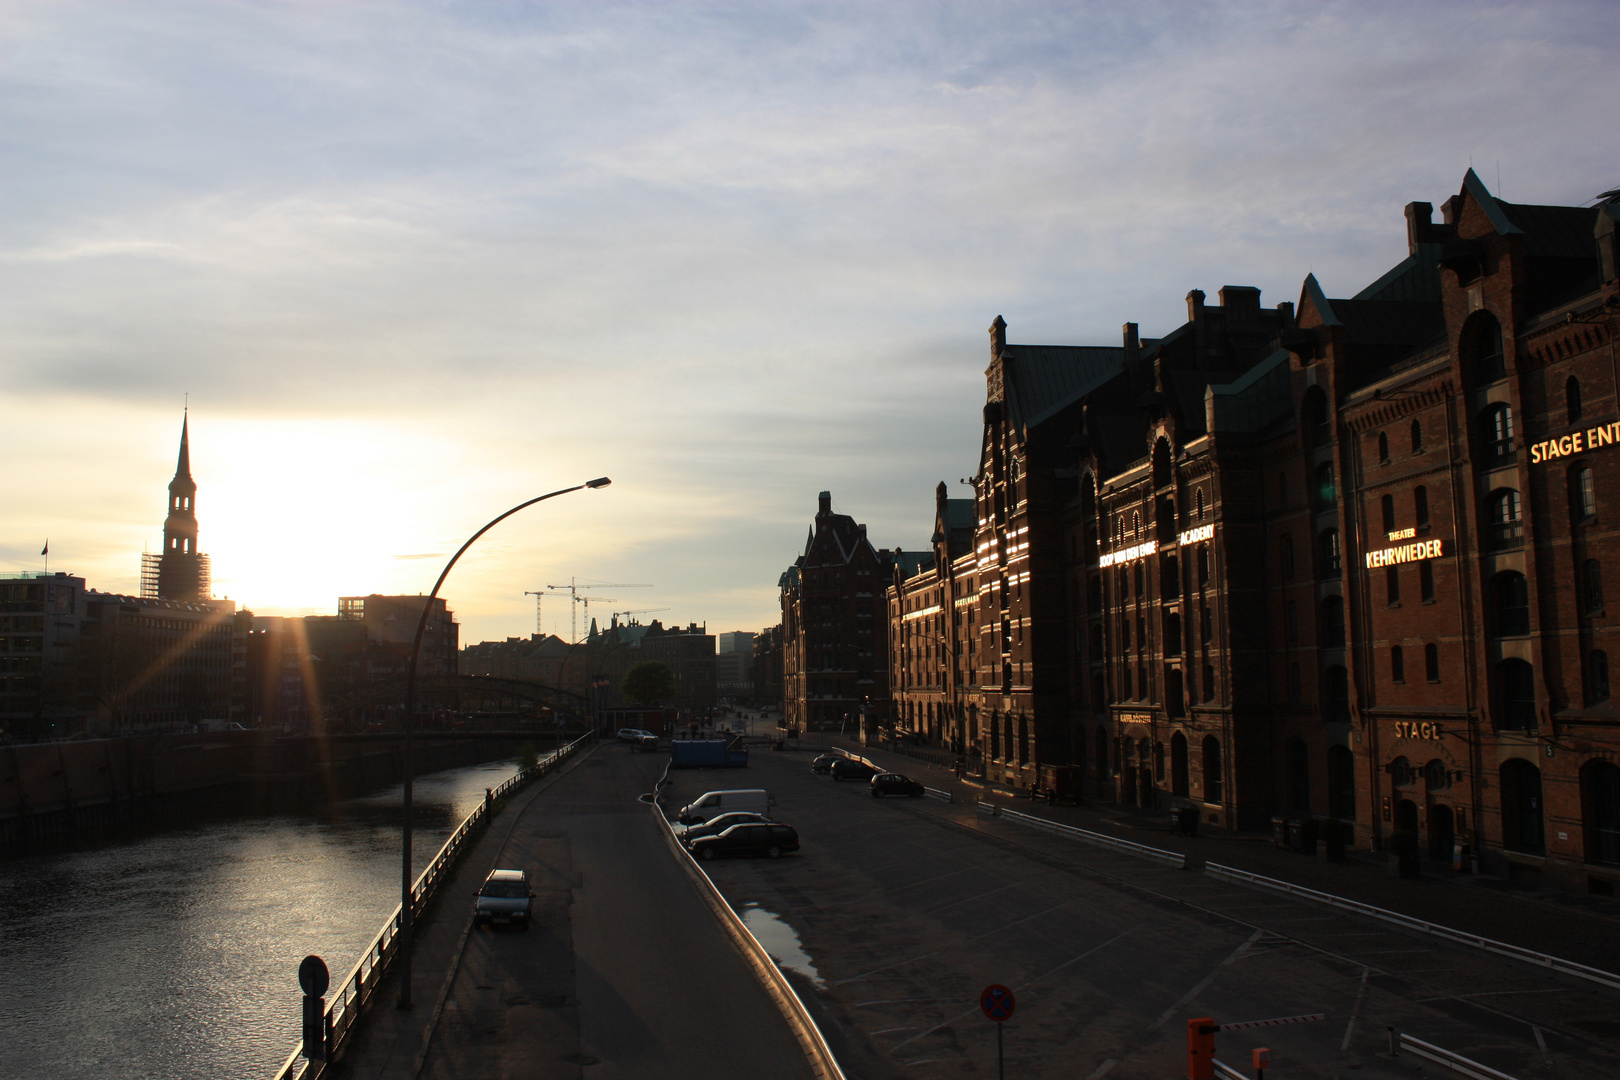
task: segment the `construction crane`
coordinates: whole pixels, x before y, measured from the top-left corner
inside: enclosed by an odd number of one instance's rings
[[[571,598],[571,643],[578,643],[578,605],[585,604],[587,617],[589,601],[593,598],[583,597],[579,593],[591,590],[610,588],[634,588],[653,587],[648,583],[599,583],[582,586],[577,584],[577,578],[571,578],[567,585],[546,585],[547,590],[567,591]],[[619,602],[608,598],[596,597],[597,602]]]
[[[536,635],[543,637],[544,633],[542,623],[542,609],[541,607],[544,591],[529,591],[526,590],[523,595],[528,596],[533,595],[536,599]]]
[[[671,610],[667,607],[650,609],[642,609],[630,611],[611,612],[611,617],[616,618],[619,616],[630,616],[636,614],[641,614]]]

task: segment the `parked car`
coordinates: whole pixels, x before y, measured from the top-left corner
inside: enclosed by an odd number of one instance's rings
[[[618,741],[639,745],[657,745],[658,737],[653,733],[643,729],[629,728],[620,728],[617,733]]]
[[[724,814],[739,811],[745,811],[767,816],[774,801],[765,789],[732,789],[707,792],[680,810],[677,819],[683,825],[698,825]]]
[[[830,774],[834,780],[867,780],[883,771],[868,763],[853,759],[845,758],[833,763],[830,767]]]
[[[535,896],[526,871],[513,869],[497,869],[492,871],[476,895],[475,910],[475,922],[480,926],[514,926],[526,932],[531,920],[532,900]]]
[[[774,823],[745,823],[732,826],[718,835],[693,840],[690,849],[694,857],[709,860],[721,857],[763,855],[774,858],[784,853],[799,850],[798,833],[790,826]]]
[[[824,753],[813,760],[810,767],[812,772],[821,775],[827,774],[831,769],[834,763],[845,759],[844,755],[837,753]]]
[[[685,844],[705,836],[717,835],[734,825],[748,823],[771,823],[771,819],[764,814],[753,812],[731,812],[717,816],[704,823],[676,829],[676,836]]]
[[[891,795],[901,795],[911,797],[922,797],[925,793],[924,785],[901,774],[893,773],[880,773],[870,779],[870,792],[873,798]]]

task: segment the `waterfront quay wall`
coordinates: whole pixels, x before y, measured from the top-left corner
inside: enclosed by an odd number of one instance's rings
[[[152,829],[231,815],[304,810],[401,780],[405,774],[399,740],[361,737],[278,736],[246,730],[241,732],[142,735],[117,738],[0,746],[0,858],[102,842]],[[413,743],[413,771],[416,775],[513,756],[528,736],[491,732],[487,735],[448,737],[420,734]]]

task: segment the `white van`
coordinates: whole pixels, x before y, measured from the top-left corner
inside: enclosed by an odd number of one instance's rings
[[[684,825],[700,824],[720,814],[741,811],[753,812],[768,816],[770,807],[777,805],[765,789],[737,789],[707,792],[680,810],[677,820]]]

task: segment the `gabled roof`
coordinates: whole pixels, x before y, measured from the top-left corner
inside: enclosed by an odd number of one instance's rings
[[[1317,311],[1325,326],[1342,326],[1336,314],[1332,303],[1328,300],[1313,273],[1308,273],[1302,287],[1300,307],[1302,311],[1307,302]]]
[[[1124,370],[1124,347],[1015,345],[1003,346],[1002,355],[1006,363],[1005,395],[1013,421],[1026,427],[1033,427]]]

